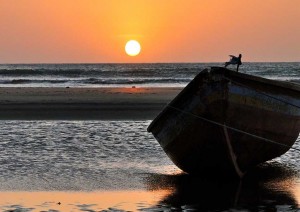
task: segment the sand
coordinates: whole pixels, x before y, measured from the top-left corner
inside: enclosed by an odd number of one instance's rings
[[[281,168],[274,166],[269,167],[254,171],[241,181],[203,178],[189,175],[171,175],[151,174],[145,179],[141,179],[147,187],[136,190],[129,189],[125,190],[71,191],[0,191],[0,210],[3,211],[254,211],[299,211],[300,195],[300,188],[299,179]]]
[[[67,211],[65,212],[72,211],[138,211],[140,210],[155,211],[150,208],[158,204],[158,202],[171,192],[167,190],[145,191],[147,190],[123,190],[121,191],[108,191],[80,192],[68,192],[52,191],[44,192],[46,191],[24,192],[17,191],[11,192],[0,192],[0,207],[1,211]],[[163,208],[166,210],[169,208]]]
[[[183,89],[181,88],[0,88],[0,119],[25,120],[66,120],[96,120],[100,119],[117,120],[127,119],[131,120],[146,119],[153,119],[164,107],[170,101]]]
[[[14,147],[10,153],[13,157],[6,157],[3,150],[8,148],[8,138],[13,138],[22,141],[22,133],[15,135],[7,135],[4,130],[2,140],[2,166],[11,172],[16,172],[16,176],[13,180],[3,171],[0,192],[0,211],[9,211],[116,211],[120,210],[133,211],[143,210],[148,211],[194,210],[203,211],[249,210],[259,208],[267,211],[276,209],[280,211],[293,210],[299,210],[300,198],[300,187],[298,161],[289,156],[282,156],[279,160],[262,167],[249,171],[243,181],[230,181],[211,178],[203,178],[189,175],[172,173],[172,174],[130,172],[131,174],[121,178],[115,176],[107,177],[110,171],[105,170],[103,175],[99,166],[99,178],[106,177],[108,182],[114,182],[105,185],[106,180],[99,180],[93,185],[93,181],[83,181],[86,175],[90,175],[83,166],[74,168],[77,172],[66,171],[72,175],[61,175],[63,180],[76,179],[81,183],[83,188],[75,186],[68,189],[57,187],[55,182],[60,178],[51,178],[40,166],[41,172],[29,170],[35,177],[30,178],[31,184],[26,183],[26,176],[20,164],[38,163],[46,158],[50,159],[49,152],[57,154],[58,158],[63,157],[67,158],[68,154],[59,154],[60,142],[72,138],[68,133],[60,135],[63,139],[51,143],[45,142],[42,146],[48,151],[41,151],[40,157],[32,157],[27,162]],[[160,112],[162,108],[180,92],[181,88],[0,88],[0,119],[91,119],[135,120],[142,119],[152,119]],[[38,154],[39,143],[34,140],[35,136],[31,135],[27,143],[32,143],[32,149],[27,149],[22,145],[19,149],[25,154]],[[74,139],[74,149],[84,156],[84,150],[80,144],[85,139]],[[145,151],[152,152],[145,138],[135,137],[137,144],[145,145]],[[56,167],[69,168],[59,161],[55,164],[49,164],[49,171]],[[140,170],[146,160],[141,157],[136,166]],[[90,189],[94,185],[102,187],[110,186],[108,190]],[[112,143],[112,146],[105,145],[108,150],[115,148],[118,144]],[[39,134],[40,138],[54,135],[45,131],[45,135]],[[29,189],[13,189],[20,184]],[[87,166],[93,165],[81,159],[85,157],[78,157]],[[124,153],[129,154],[135,152],[125,148]],[[71,161],[70,166],[75,167],[76,161]],[[45,185],[37,183],[38,179],[43,181]],[[104,160],[99,153],[99,162]],[[48,152],[51,145],[55,148]],[[33,129],[28,127],[24,131]],[[126,164],[126,160],[119,162]],[[155,154],[154,157],[162,158]],[[17,180],[15,184],[9,184]],[[36,185],[39,189],[31,186]],[[63,181],[57,184],[63,184]]]

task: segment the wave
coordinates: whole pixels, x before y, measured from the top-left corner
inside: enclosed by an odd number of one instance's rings
[[[192,79],[188,78],[132,78],[128,79],[124,78],[117,78],[112,79],[112,78],[108,79],[100,78],[89,78],[85,79],[80,79],[76,80],[72,79],[68,80],[66,79],[62,80],[58,80],[58,79],[53,80],[45,79],[47,80],[39,79],[22,79],[2,80],[1,79],[0,84],[54,84],[59,84],[90,85],[121,85],[125,84],[123,85],[129,84],[127,85],[136,84],[158,84],[163,83],[161,84],[183,83],[187,83]]]
[[[104,79],[90,78],[88,79],[80,81],[85,84],[147,84],[166,83],[186,83],[191,81],[191,78],[134,78],[128,79],[124,78],[114,79]]]
[[[0,81],[0,84],[32,84],[36,83],[40,84],[44,83],[51,84],[55,84],[66,83],[69,81],[67,80],[38,80],[22,79],[14,79],[12,80],[4,80]]]
[[[141,77],[166,76],[164,77],[179,76],[193,76],[201,70],[192,68],[193,69],[182,68],[184,69],[159,69],[153,68],[151,69],[145,69],[147,70],[140,69],[114,70],[109,72],[101,70],[84,70],[80,69],[64,70],[58,69],[54,70],[50,69],[41,69],[37,70],[27,69],[0,69],[0,76],[5,76],[9,77],[18,76],[50,76],[73,77],[90,76],[101,77],[110,77],[114,76],[127,77],[135,77],[133,76]]]
[[[69,75],[79,76],[84,73],[84,71],[80,69],[74,70],[56,70],[42,69],[38,70],[26,69],[12,69],[14,70],[8,69],[0,69],[0,75],[9,76],[40,76],[48,76],[46,75],[53,76],[60,76],[58,75],[65,76],[71,76]]]
[[[208,64],[195,63],[185,64],[169,63],[171,64],[36,64],[0,65],[0,86],[47,86],[96,86],[131,85],[136,84],[141,86],[150,84],[155,86],[166,85],[183,85],[189,83],[202,69],[212,66],[220,66],[220,63]],[[267,78],[279,80],[291,81],[300,79],[300,63],[242,63],[241,72]]]
[[[59,64],[57,65],[0,65],[0,76],[24,76],[46,76],[79,77],[83,76],[88,77],[111,77],[115,76],[124,77],[151,77],[160,76],[169,77],[178,76],[176,77],[185,76],[193,76],[204,68],[198,66],[194,64],[108,64],[80,65],[65,65]]]

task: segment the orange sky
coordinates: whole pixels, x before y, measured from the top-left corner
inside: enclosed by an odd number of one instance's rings
[[[69,63],[94,62],[98,63],[115,62],[197,62],[224,61],[228,60],[228,54],[234,54],[243,53],[243,61],[300,61],[300,0],[294,0],[139,0],[21,0],[0,0],[0,63]],[[128,57],[124,51],[124,45],[128,39],[136,39],[141,43],[142,49],[141,54],[135,57]]]

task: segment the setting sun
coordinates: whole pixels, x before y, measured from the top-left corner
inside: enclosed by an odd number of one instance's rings
[[[131,56],[135,56],[139,54],[141,50],[141,47],[138,41],[134,40],[131,40],[127,42],[125,46],[125,50],[128,55]]]

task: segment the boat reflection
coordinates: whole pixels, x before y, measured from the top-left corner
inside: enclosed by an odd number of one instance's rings
[[[206,211],[225,210],[234,209],[241,210],[276,211],[297,210],[298,206],[297,198],[295,191],[295,185],[298,178],[296,171],[286,168],[279,164],[272,163],[261,166],[249,171],[243,180],[238,180],[220,179],[214,176],[198,177],[184,174],[178,175],[152,175],[147,178],[146,183],[149,190],[170,189],[174,191],[159,202],[161,204],[154,206],[163,209],[186,209]],[[297,189],[300,191],[299,184]]]

